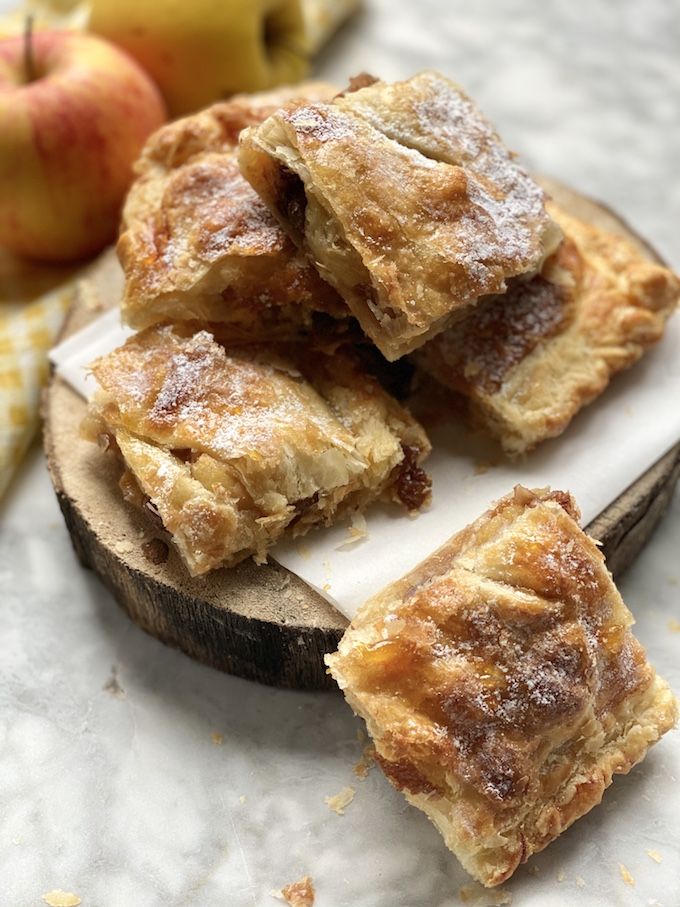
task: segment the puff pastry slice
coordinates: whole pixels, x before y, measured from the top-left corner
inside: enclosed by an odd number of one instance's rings
[[[193,575],[234,563],[254,553],[259,560],[288,526],[297,535],[317,524],[328,524],[341,514],[360,510],[379,497],[389,497],[413,511],[428,501],[430,481],[419,465],[431,448],[422,427],[363,369],[352,351],[337,350],[331,357],[299,345],[223,347],[205,329],[194,334],[189,323],[177,326],[154,326],[130,338],[124,346],[97,360],[91,368],[100,386],[83,427],[84,435],[120,453],[128,470],[122,483],[129,499],[150,506],[160,517]]]
[[[324,318],[345,318],[349,313],[339,297],[297,250],[240,173],[235,151],[241,129],[260,122],[291,97],[330,98],[337,90],[323,83],[309,83],[265,94],[241,96],[165,126],[149,139],[136,166],[137,176],[126,201],[118,252],[126,277],[121,311],[126,322],[139,329],[155,323],[196,319],[222,324],[234,339],[295,336]]]
[[[426,72],[393,85],[360,77],[357,88],[330,101],[284,106],[259,126],[242,133],[240,159],[242,172],[318,268],[321,275],[338,289],[365,331],[387,358],[393,360],[419,346],[482,296],[504,291],[507,279],[536,270],[559,242],[559,232],[545,209],[543,192],[500,141],[490,124],[458,86],[436,73]]]
[[[558,251],[548,259],[541,273],[529,281],[515,280],[504,295],[484,301],[466,318],[442,333],[413,355],[417,363],[446,387],[467,397],[472,419],[499,439],[508,455],[521,454],[546,439],[560,434],[580,409],[604,391],[613,375],[635,363],[651,345],[659,341],[680,297],[680,280],[669,270],[643,256],[628,240],[573,218],[551,203],[548,208],[566,236]]]
[[[599,802],[614,773],[627,773],[677,720],[676,702],[666,683],[656,675],[630,629],[633,619],[616,589],[595,543],[579,529],[574,501],[566,492],[532,491],[519,487],[411,572],[367,602],[355,617],[328,665],[353,709],[366,720],[385,774],[410,802],[427,813],[468,872],[488,887],[502,883],[523,863]]]

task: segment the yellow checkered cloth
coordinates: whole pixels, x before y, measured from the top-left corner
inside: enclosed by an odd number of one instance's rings
[[[4,493],[15,470],[31,442],[38,425],[41,391],[48,374],[47,352],[53,344],[62,324],[64,316],[73,299],[75,269],[53,268],[17,263],[5,255],[0,255],[0,498]]]

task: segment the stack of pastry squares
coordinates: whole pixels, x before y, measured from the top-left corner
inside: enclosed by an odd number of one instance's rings
[[[564,429],[578,409],[602,391],[613,373],[631,364],[659,337],[680,293],[677,278],[625,240],[577,220],[552,204],[469,97],[457,85],[437,73],[425,72],[393,85],[362,74],[343,93],[324,83],[310,83],[266,94],[237,97],[162,128],[146,144],[126,203],[118,249],[125,276],[122,319],[142,333],[93,367],[103,391],[93,405],[86,433],[103,439],[126,463],[126,489],[134,486],[162,518],[191,572],[200,573],[254,554],[259,560],[284,531],[297,533],[365,508],[374,499],[390,497],[412,512],[427,504],[430,482],[421,467],[430,447],[424,430],[378,380],[400,358],[467,400],[470,418],[498,438],[508,454],[517,456]],[[164,404],[179,395],[172,413]],[[230,442],[215,446],[220,431]]]
[[[425,72],[393,85],[362,75],[344,92],[320,83],[227,101],[160,130],[145,147],[124,212],[119,254],[126,277],[122,318],[140,332],[92,365],[100,389],[88,412],[83,433],[123,459],[122,493],[160,518],[193,576],[248,558],[263,562],[276,539],[355,515],[380,498],[413,513],[429,503],[431,481],[422,467],[431,447],[424,429],[390,390],[396,359],[428,374],[465,402],[471,420],[498,439],[510,457],[562,432],[580,408],[602,392],[614,373],[633,364],[660,337],[680,295],[679,279],[627,240],[576,219],[549,199],[461,88],[437,73]],[[647,662],[597,546],[578,528],[576,506],[568,493],[518,489],[404,578],[365,604],[328,663],[352,707],[366,719],[385,775],[433,820],[466,868],[486,885],[496,885],[598,801],[615,772],[627,772],[675,721],[675,699]]]

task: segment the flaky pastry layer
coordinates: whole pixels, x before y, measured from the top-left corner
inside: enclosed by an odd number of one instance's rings
[[[676,702],[666,683],[657,676],[630,629],[634,619],[620,598],[597,545],[579,528],[574,500],[566,492],[532,491],[519,487],[411,572],[367,602],[352,621],[335,655],[326,657],[330,670],[356,713],[365,719],[381,765],[389,780],[430,817],[468,872],[488,887],[502,883],[523,863],[599,802],[614,773],[626,773],[677,720]]]
[[[94,362],[91,369],[100,387],[84,425],[84,435],[120,453],[128,470],[123,486],[132,501],[152,505],[193,575],[236,563],[252,553],[260,560],[287,528],[298,535],[316,524],[328,524],[341,515],[362,510],[370,502],[384,495],[415,511],[429,499],[429,479],[419,466],[431,448],[424,432],[412,416],[363,369],[353,351],[338,349],[330,356],[303,345],[253,345],[226,348],[209,333],[188,323],[175,326],[155,326],[133,336],[120,348]]]
[[[460,88],[437,73],[427,72],[394,84],[363,79],[334,101],[287,105],[241,135],[241,171],[325,278],[337,288],[365,331],[390,361],[416,348],[483,295],[504,291],[507,279],[536,270],[559,242],[559,233],[545,209],[544,194],[500,141],[490,124]]]
[[[680,297],[680,280],[668,269],[648,259],[630,241],[573,218],[551,202],[549,209],[567,238],[532,281],[514,281],[504,295],[481,302],[469,316],[433,339],[414,355],[417,363],[444,385],[469,399],[472,418],[499,439],[509,455],[521,454],[546,439],[561,434],[579,410],[603,392],[614,374],[634,364],[650,346],[659,341]]]
[[[330,99],[337,91],[325,83],[305,83],[268,93],[241,96],[166,125],[149,139],[136,166],[137,177],[126,200],[118,252],[126,277],[121,314],[132,327],[143,328],[156,323],[195,319],[222,324],[234,340],[286,338],[313,327],[318,314],[345,319],[349,313],[336,293],[305,260],[240,173],[235,151],[242,128],[259,123],[290,98]]]

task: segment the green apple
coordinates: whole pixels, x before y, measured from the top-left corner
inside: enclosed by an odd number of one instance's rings
[[[37,31],[30,42],[32,52],[27,60],[25,38],[15,37],[0,41],[0,245],[22,256],[49,261],[76,260],[95,253],[116,237],[122,202],[132,178],[132,166],[149,134],[166,120],[162,97],[145,72],[127,54],[100,38],[74,32]]]
[[[305,27],[299,0],[154,0],[92,0],[89,28],[127,50],[148,72],[161,89],[171,114],[177,116],[186,114],[235,93],[263,90],[279,84],[295,82],[303,78],[307,71]]]

